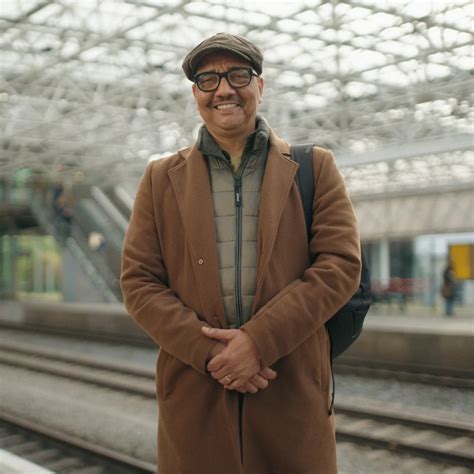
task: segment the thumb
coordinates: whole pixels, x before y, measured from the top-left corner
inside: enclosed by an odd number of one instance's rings
[[[204,335],[210,338],[218,340],[225,342],[232,340],[235,336],[236,335],[232,333],[232,330],[204,327],[206,326],[202,327],[202,331]]]

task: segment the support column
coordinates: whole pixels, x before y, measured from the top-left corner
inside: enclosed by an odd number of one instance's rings
[[[16,236],[12,235],[4,235],[2,241],[2,267],[4,288],[2,288],[3,298],[8,299],[14,299],[16,295],[16,252],[17,254]]]
[[[44,274],[42,254],[42,243],[39,238],[35,238],[32,246],[33,254],[34,275],[33,284],[33,290],[35,293],[39,293],[43,292],[44,287],[43,280]]]
[[[380,281],[383,286],[387,286],[389,282],[390,278],[390,257],[389,240],[385,239],[380,242],[379,251]]]
[[[53,265],[53,264],[49,258],[46,264],[45,277],[45,289],[47,293],[54,293],[57,291],[55,283],[55,271]]]
[[[0,294],[0,298],[2,298],[6,295],[7,287],[7,281],[8,277],[7,268],[6,269],[7,264],[6,259],[7,259],[6,244],[6,235],[0,235]],[[2,189],[1,186],[1,181],[0,183],[0,198],[1,196]]]

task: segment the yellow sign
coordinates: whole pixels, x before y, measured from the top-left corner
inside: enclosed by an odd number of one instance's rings
[[[449,247],[449,258],[453,265],[455,278],[459,280],[465,280],[474,279],[474,244],[451,244]]]

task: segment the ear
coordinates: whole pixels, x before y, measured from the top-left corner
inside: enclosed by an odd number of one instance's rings
[[[196,85],[197,84],[193,83],[192,88],[193,96],[196,97]]]
[[[258,76],[257,79],[259,94],[259,103],[263,102],[262,101],[263,92],[265,83],[264,79],[262,76]]]

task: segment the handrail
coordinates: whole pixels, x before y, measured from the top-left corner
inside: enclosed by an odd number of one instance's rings
[[[131,213],[133,208],[134,200],[130,194],[121,186],[116,185],[113,189],[113,192],[115,196],[125,208],[126,209],[128,214],[126,217],[129,217]]]
[[[117,208],[107,195],[97,186],[93,186],[91,189],[91,194],[95,201],[100,205],[102,209],[107,215],[115,226],[116,226],[124,235],[128,227],[128,222],[122,214]]]

